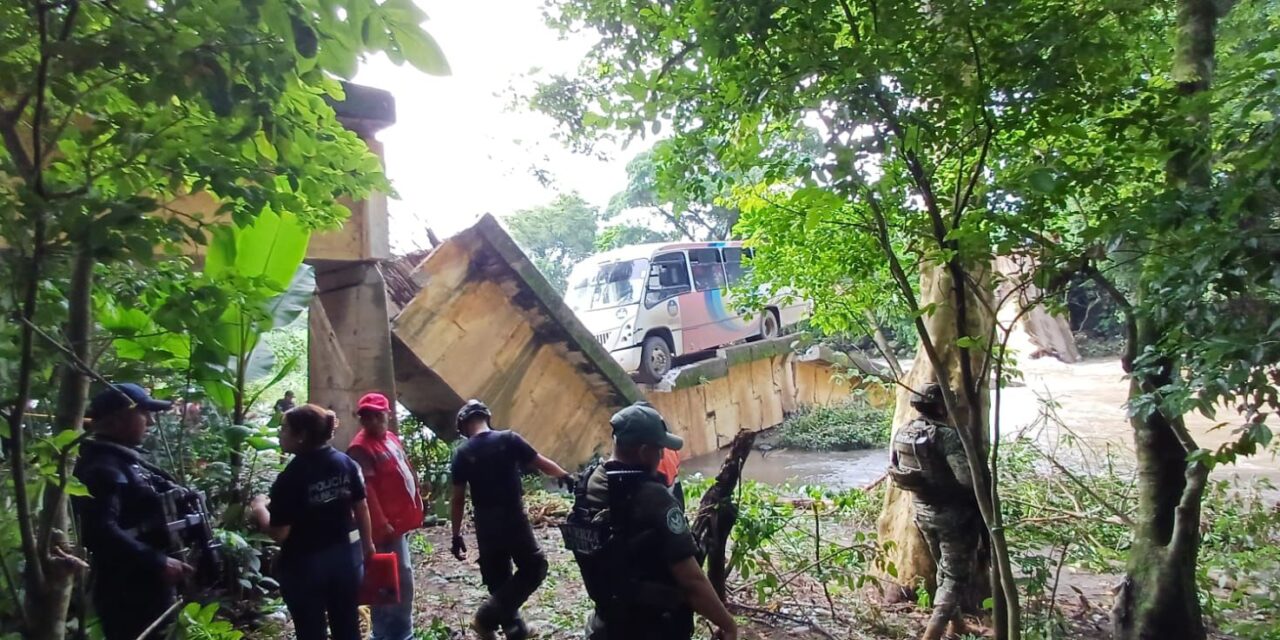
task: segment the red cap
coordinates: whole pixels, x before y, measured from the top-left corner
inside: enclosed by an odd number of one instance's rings
[[[380,411],[390,411],[389,401],[385,395],[375,392],[370,392],[361,397],[357,405],[357,413],[367,410]]]

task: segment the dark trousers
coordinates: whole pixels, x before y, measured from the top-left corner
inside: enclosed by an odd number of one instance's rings
[[[105,640],[134,640],[173,605],[176,600],[175,591],[158,580],[110,579],[104,580],[96,575],[92,590],[94,606]],[[162,638],[172,621],[172,617],[159,625],[149,638]]]
[[[519,609],[542,583],[547,575],[548,563],[535,538],[532,528],[522,507],[515,506],[508,508],[488,508],[475,510],[475,525],[480,568],[483,582],[491,595],[488,611],[482,611],[484,624],[509,625],[517,618]]]
[[[357,598],[359,585],[363,577],[363,559],[358,544],[341,543],[329,547],[321,551],[296,557],[281,558],[280,581],[282,596],[293,620],[296,640],[326,640],[326,626],[334,640],[361,640]]]
[[[607,621],[598,609],[589,616],[586,628],[586,640],[691,640],[694,628],[692,611],[686,609],[679,612],[670,612],[665,616],[652,612],[636,615],[617,615],[617,621]]]

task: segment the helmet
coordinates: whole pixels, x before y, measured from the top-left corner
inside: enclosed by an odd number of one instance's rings
[[[458,411],[456,425],[459,428],[469,420],[474,417],[479,416],[483,416],[487,419],[491,418],[492,414],[489,408],[482,402],[475,399],[471,399]]]
[[[930,382],[922,390],[913,392],[910,405],[919,410],[931,409],[940,410],[944,407],[943,395],[940,385],[935,382]]]

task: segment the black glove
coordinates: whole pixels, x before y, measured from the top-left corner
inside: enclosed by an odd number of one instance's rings
[[[571,494],[575,492],[578,482],[576,477],[572,474],[567,474],[558,478],[557,481],[558,486]]]
[[[452,545],[451,550],[454,557],[461,561],[465,561],[467,549],[462,534],[455,534],[452,538]]]

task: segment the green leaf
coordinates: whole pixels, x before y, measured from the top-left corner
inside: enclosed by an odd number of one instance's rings
[[[206,256],[205,273],[214,276],[221,276],[232,273],[247,278],[263,277],[280,290],[285,290],[305,255],[311,232],[303,226],[297,216],[291,213],[278,214],[265,208],[249,227],[228,226],[215,229],[213,241]]]
[[[1054,192],[1056,188],[1056,180],[1053,172],[1044,168],[1034,170],[1028,177],[1028,183],[1034,191],[1044,194],[1050,194]]]
[[[1264,448],[1270,445],[1273,437],[1273,433],[1269,426],[1265,423],[1259,422],[1253,422],[1248,425],[1246,433],[1249,438],[1259,446]]]
[[[279,445],[277,441],[263,436],[253,436],[246,439],[246,443],[252,448],[257,451],[265,451],[278,449]]]
[[[293,323],[309,306],[316,290],[315,274],[314,268],[309,265],[301,264],[297,268],[286,290],[274,298],[266,308],[271,321],[271,328],[283,327]]]
[[[56,449],[60,451],[66,448],[78,439],[81,434],[77,431],[66,429],[54,435],[51,442]]]
[[[451,70],[443,52],[432,36],[416,26],[408,26],[392,25],[391,31],[401,52],[409,63],[424,73],[440,76],[446,76],[451,74]]]
[[[276,148],[267,137],[264,131],[259,129],[254,136],[254,144],[259,154],[274,163],[278,160],[278,156]]]
[[[254,435],[254,431],[250,427],[243,425],[227,425],[223,431],[223,437],[231,448],[238,448],[250,437]]]

